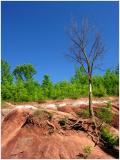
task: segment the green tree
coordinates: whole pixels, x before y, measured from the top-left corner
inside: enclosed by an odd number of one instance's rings
[[[21,80],[17,81],[14,85],[14,87],[12,91],[13,95],[12,99],[16,102],[23,102],[21,101],[25,102],[23,101],[29,101],[29,92],[28,94],[26,87],[25,89],[25,85],[23,81]]]
[[[115,69],[116,76],[117,74],[119,77],[119,65],[117,65]]]
[[[75,71],[75,75],[71,78],[71,82],[74,83],[75,82],[79,84],[83,84],[81,85],[85,84],[83,85],[88,84],[87,77],[87,75],[83,67],[79,67],[81,68],[76,68]]]
[[[44,76],[41,87],[42,87],[44,96],[46,98],[51,98],[52,93],[53,89],[53,85],[51,79],[50,81],[50,76],[46,74],[45,76],[44,74]]]
[[[66,81],[65,80],[60,82],[59,81],[59,86],[61,91],[61,95],[59,96],[63,99],[66,98],[70,96],[70,91],[69,93],[70,89],[69,91],[70,87],[70,84]]]
[[[106,96],[106,88],[104,86],[104,78],[102,76],[98,75],[97,76],[93,76],[93,95],[99,97]]]
[[[6,84],[1,84],[1,96],[2,100],[13,100],[14,94],[12,94],[13,88],[14,88],[14,84],[10,84],[9,82],[4,83]]]
[[[5,60],[1,60],[1,84],[5,84],[6,82],[10,84],[13,82],[13,77],[11,73],[10,72],[10,66]]]
[[[108,69],[105,74],[104,77],[104,85],[106,89],[107,94],[110,95],[118,95],[119,93],[119,76],[118,71],[115,70],[111,71]]]
[[[13,77],[11,73],[10,72],[10,66],[5,60],[1,60],[1,95],[2,99],[6,100],[10,100],[12,97],[13,96],[11,92],[12,91],[13,83],[12,85],[13,79]]]
[[[29,97],[28,98],[29,101],[36,101],[40,100],[44,98],[43,96],[43,92],[41,87],[39,83],[37,81],[33,80],[29,80],[25,82],[24,81],[24,85],[27,91]]]
[[[85,72],[83,67],[79,67],[81,68],[76,68],[75,70],[75,74],[71,79],[72,86],[73,90],[71,93],[73,98],[77,97],[76,98],[83,96],[87,96],[88,94],[88,78],[86,72]]]
[[[16,66],[16,67],[13,72],[14,76],[15,76],[16,80],[21,80],[26,81],[32,79],[35,74],[36,74],[36,70],[34,68],[32,64],[22,64],[24,65],[20,65]]]

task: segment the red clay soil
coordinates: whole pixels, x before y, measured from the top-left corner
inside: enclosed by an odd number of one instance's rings
[[[78,131],[66,130],[62,129],[58,122],[59,118],[63,116],[62,112],[56,111],[56,115],[54,111],[54,113],[52,119],[52,124],[54,124],[55,128],[55,130],[53,129],[51,125],[51,121],[49,120],[50,124],[48,123],[48,119],[45,117],[41,120],[35,117],[33,121],[26,121],[26,117],[27,113],[31,114],[33,113],[29,110],[18,109],[11,112],[7,115],[3,121],[2,126],[2,159],[42,159],[50,159],[48,158],[55,159],[53,158],[58,159],[62,158],[67,159],[71,159],[80,158],[84,153],[83,154],[83,149],[86,145],[90,145],[92,149],[92,150],[91,154],[86,158],[98,159],[96,158],[103,159],[109,159],[114,158],[106,153],[99,147],[98,146],[94,147],[94,144],[92,140],[88,137],[86,135],[83,131],[77,132]]]
[[[114,117],[113,115],[113,119],[111,125],[116,128],[119,129],[119,105],[117,97],[116,99],[113,99],[112,104],[112,110]],[[58,107],[57,110],[60,111],[73,114],[74,116],[75,114],[73,113],[76,113],[80,111],[81,109],[88,108],[88,105],[83,104],[77,107],[75,107],[71,105],[67,105],[62,107]],[[93,104],[93,108],[95,112],[96,110],[97,112],[98,108],[103,107],[103,104]],[[110,100],[112,100],[112,97],[110,97]],[[104,104],[105,107],[107,104]]]
[[[115,128],[119,129],[119,114],[114,114],[113,119],[111,125]]]
[[[73,107],[69,105],[69,107],[68,105],[61,107],[60,108],[59,106],[57,110],[63,112],[70,113],[74,112]]]

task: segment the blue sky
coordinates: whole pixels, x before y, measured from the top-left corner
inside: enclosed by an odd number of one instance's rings
[[[35,79],[41,82],[44,74],[49,74],[53,82],[56,82],[62,80],[69,80],[74,73],[75,69],[75,64],[66,59],[64,55],[69,52],[70,42],[68,37],[65,32],[65,28],[69,28],[71,21],[72,17],[76,17],[77,21],[81,22],[82,17],[87,17],[89,21],[96,26],[98,30],[102,33],[104,41],[106,45],[107,51],[104,58],[102,62],[103,64],[102,68],[105,69],[115,67],[119,62],[118,58],[119,52],[119,44],[118,40],[119,36],[118,32],[119,28],[118,23],[118,2],[96,2],[61,2],[26,2],[19,2],[2,2],[1,8],[2,16],[2,58],[6,60],[11,66],[12,71],[15,67],[15,66],[19,64],[30,63],[36,68],[37,72]],[[103,74],[104,72],[99,70],[95,70],[93,74]]]

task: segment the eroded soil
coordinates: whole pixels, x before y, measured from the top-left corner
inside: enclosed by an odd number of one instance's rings
[[[95,144],[91,138],[84,130],[76,130],[68,126],[76,122],[77,118],[75,112],[87,106],[88,99],[82,98],[83,99],[75,100],[51,101],[44,103],[38,103],[34,102],[30,103],[19,104],[19,106],[8,103],[6,108],[2,109],[2,138],[1,142],[2,152],[2,158],[9,159],[7,158],[14,159],[50,159],[48,158],[54,159],[58,159],[62,158],[67,159],[77,159],[84,158],[84,147],[88,144],[91,148],[91,153],[86,157],[89,159],[111,159],[116,158],[114,155],[107,152],[100,146]],[[118,113],[119,109],[118,102],[118,98],[114,98],[110,97],[109,99],[94,99],[94,108],[96,108],[106,104],[111,99],[112,103],[113,112],[115,113],[115,117],[111,128],[116,135],[118,135],[118,117],[119,119]],[[63,127],[59,124],[60,119],[64,118],[66,116],[70,118],[70,124]],[[42,112],[44,109],[44,114],[40,115],[41,116],[33,114],[37,108],[40,108]]]

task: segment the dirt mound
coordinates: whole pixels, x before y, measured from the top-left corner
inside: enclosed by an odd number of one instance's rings
[[[71,105],[67,105],[62,107],[58,107],[57,110],[62,112],[71,113],[72,115],[76,115],[76,112],[77,114],[80,110],[81,112],[81,109],[87,109],[90,107],[87,105],[83,104],[81,105],[76,107]],[[111,125],[116,128],[119,129],[119,113],[118,115],[119,111],[119,107],[118,98],[117,100],[115,99],[112,103],[112,107],[113,119]],[[104,104],[93,104],[93,108],[95,112],[96,112],[100,111],[97,109],[107,106],[107,102],[106,104],[102,105]]]
[[[2,126],[2,158],[9,159],[7,158],[16,159],[23,159],[21,158],[28,159],[38,159],[43,158],[47,159],[51,158],[51,159],[55,158],[57,159],[62,158],[66,159],[67,158],[83,158],[84,154],[83,150],[86,145],[90,146],[92,150],[91,153],[88,157],[88,158],[92,158],[97,159],[97,158],[104,159],[114,158],[106,153],[100,148],[98,146],[94,147],[94,143],[93,142],[83,131],[67,130],[63,127],[62,128],[59,122],[61,121],[59,120],[64,121],[65,116],[68,116],[74,120],[74,117],[68,113],[64,113],[59,111],[45,110],[37,110],[33,112],[33,111],[25,109],[16,109],[8,114],[4,119]]]
[[[70,113],[74,112],[73,111],[73,110],[72,106],[71,106],[65,105],[67,106],[60,107],[59,106],[57,110],[60,111]]]

